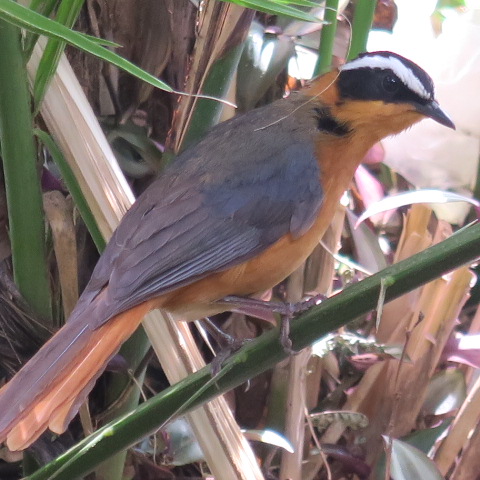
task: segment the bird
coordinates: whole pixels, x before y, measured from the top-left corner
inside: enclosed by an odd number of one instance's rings
[[[24,450],[47,429],[59,434],[64,432],[109,361],[126,339],[136,330],[145,314],[154,309],[160,309],[186,321],[206,317],[228,310],[229,304],[221,300],[230,296],[247,297],[266,291],[282,281],[299,266],[315,248],[329,224],[342,195],[348,189],[356,169],[369,149],[384,137],[396,134],[427,117],[451,129],[456,127],[435,99],[433,82],[426,72],[413,62],[393,52],[366,52],[314,80],[303,89],[284,98],[219,124],[195,145],[180,153],[175,160],[140,196],[123,218],[99,259],[91,278],[66,323],[0,391],[0,439],[12,450]]]

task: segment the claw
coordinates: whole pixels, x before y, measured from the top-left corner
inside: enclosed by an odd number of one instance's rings
[[[217,303],[227,304],[229,311],[240,313],[268,321],[273,321],[275,313],[281,315],[280,334],[280,342],[286,353],[291,355],[296,353],[292,348],[292,343],[290,337],[290,321],[296,315],[303,312],[316,305],[326,298],[324,295],[317,295],[307,300],[296,303],[276,302],[266,301],[248,297],[227,296],[218,301]]]

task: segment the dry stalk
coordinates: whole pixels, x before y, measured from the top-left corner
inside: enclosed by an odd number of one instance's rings
[[[377,341],[388,344],[404,344],[406,355],[404,361],[390,359],[372,366],[366,373],[357,388],[349,398],[344,408],[366,414],[371,422],[365,433],[367,459],[370,464],[374,463],[383,449],[381,435],[386,434],[395,438],[412,431],[424,400],[428,383],[434,372],[445,344],[453,329],[458,314],[468,297],[472,276],[468,268],[464,267],[432,282],[384,306],[383,314],[378,331]],[[450,233],[450,227],[440,221],[433,238],[428,229],[431,218],[431,212],[428,208],[417,205],[412,208],[406,218],[406,222],[396,255],[396,261],[418,252],[439,241]],[[328,431],[324,441],[336,441],[342,433],[341,427],[334,427]]]
[[[463,403],[450,428],[447,435],[443,440],[435,455],[435,462],[443,476],[449,471],[453,463],[466,444],[472,431],[477,427],[480,416],[480,376],[475,382]],[[462,458],[462,462],[470,462],[474,459],[467,460]],[[473,442],[479,442],[476,438]]]
[[[72,202],[66,199],[62,193],[58,191],[50,191],[43,194],[43,202],[45,214],[51,229],[56,260],[58,267],[58,271],[62,296],[63,310],[66,317],[70,314],[78,299],[78,279],[77,256],[77,247],[75,229],[73,222],[73,213]]]
[[[471,480],[478,477],[478,473],[480,470],[480,455],[478,454],[480,447],[480,425],[477,424],[468,443],[465,447],[460,458],[459,459],[450,477],[450,480]]]
[[[198,20],[197,35],[191,61],[186,84],[184,90],[194,94],[201,93],[206,80],[214,64],[220,60],[231,47],[241,42],[246,31],[244,27],[245,22],[251,23],[252,12],[236,5],[220,2],[209,1],[205,3],[205,8]],[[174,138],[170,138],[171,148],[175,153],[180,149],[192,118],[198,98],[184,96],[179,99],[179,104],[175,114],[172,130]]]
[[[311,349],[304,349],[303,351],[291,358],[286,386],[287,390],[287,409],[285,421],[285,435],[295,447],[293,454],[286,451],[282,452],[282,459],[280,473],[280,478],[306,478],[304,455],[304,446],[309,443],[309,439],[312,432],[306,427],[305,412],[314,407],[319,394],[321,366],[321,362],[312,362]],[[288,289],[288,301],[299,301],[304,295],[304,291],[312,291],[326,295],[331,293],[335,262],[329,253],[325,253],[325,248],[319,245],[308,260],[306,268],[300,269],[289,278]],[[330,226],[322,240],[330,252],[337,252],[344,223],[345,215],[345,208],[339,205],[337,212]],[[315,460],[315,469],[308,468],[309,475],[318,471],[322,464]],[[312,462],[307,462],[311,466]]]

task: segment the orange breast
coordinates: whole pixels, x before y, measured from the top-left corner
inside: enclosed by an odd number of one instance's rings
[[[158,299],[158,307],[186,316],[191,319],[219,312],[217,306],[212,309],[210,303],[229,295],[246,296],[264,291],[279,283],[301,265],[317,245],[332,219],[342,194],[348,188],[356,168],[370,146],[359,142],[352,151],[352,144],[333,140],[317,144],[319,157],[323,160],[321,164],[321,181],[324,193],[324,200],[316,221],[307,233],[295,240],[290,234],[282,238],[258,256],[225,271],[214,273],[199,281],[163,296]]]

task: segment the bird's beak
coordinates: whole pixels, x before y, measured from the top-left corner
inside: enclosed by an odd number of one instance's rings
[[[426,116],[447,127],[451,128],[455,130],[456,128],[453,122],[450,118],[440,107],[438,103],[434,100],[424,105],[416,104],[416,110],[420,113]]]

